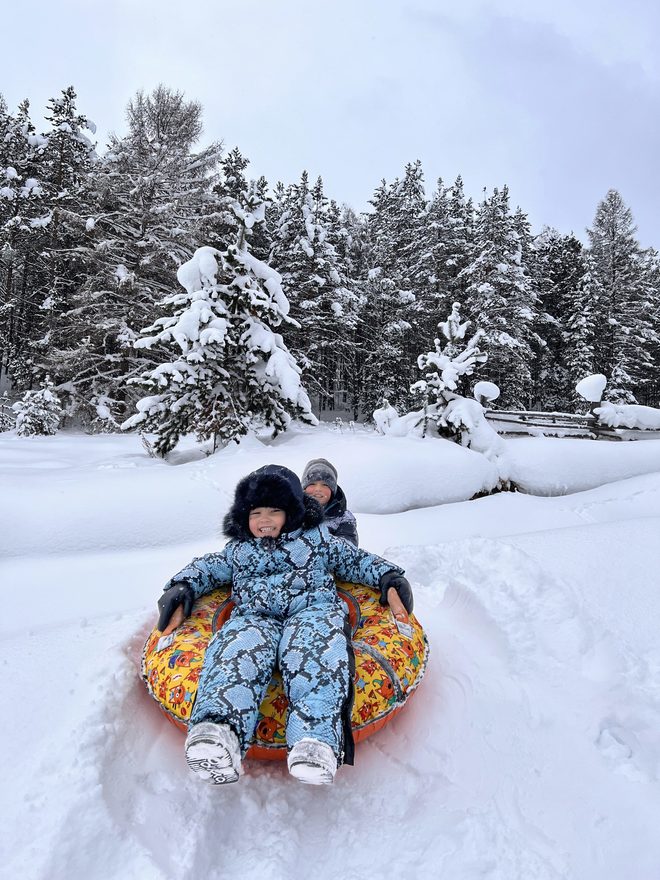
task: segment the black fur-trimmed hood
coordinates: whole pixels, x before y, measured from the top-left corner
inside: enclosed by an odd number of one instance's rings
[[[324,516],[323,509],[314,498],[304,493],[299,479],[295,473],[284,466],[276,465],[267,465],[241,479],[236,487],[234,501],[223,522],[223,532],[229,539],[248,540],[253,538],[248,525],[249,512],[256,507],[275,507],[284,510],[287,518],[282,533],[288,533],[300,528],[311,528],[322,523]]]

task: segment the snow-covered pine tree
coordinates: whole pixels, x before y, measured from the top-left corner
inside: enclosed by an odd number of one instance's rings
[[[268,205],[269,200],[267,180],[262,176],[255,182],[248,183],[245,173],[250,161],[243,156],[238,147],[234,147],[219,161],[219,179],[212,190],[212,198],[209,198],[207,209],[195,234],[196,241],[206,241],[208,245],[222,251],[236,240],[236,217],[230,205],[246,198],[249,190],[253,190],[260,199]],[[251,251],[259,259],[267,263],[272,247],[272,235],[268,220],[268,211],[266,219],[252,230]]]
[[[419,287],[414,308],[415,320],[422,339],[432,339],[438,324],[439,316],[446,313],[454,299],[450,292],[456,274],[449,262],[449,254],[451,247],[452,222],[450,218],[450,207],[449,190],[440,177],[427,207],[423,237],[418,243]]]
[[[44,300],[43,292],[48,279],[48,270],[45,258],[46,234],[44,230],[50,219],[42,182],[43,175],[42,160],[46,139],[37,133],[31,120],[28,100],[21,102],[15,117],[9,114],[4,103],[0,106],[0,255],[0,383],[8,379],[19,389],[31,387],[35,377],[34,356],[35,343],[43,335],[44,316],[40,308]]]
[[[440,316],[446,314],[454,301],[465,301],[465,292],[461,272],[469,265],[472,255],[473,223],[471,202],[465,199],[462,179],[459,175],[452,186],[446,186],[440,178],[429,204],[419,245],[421,275],[417,297],[416,312],[424,340],[433,338]]]
[[[583,377],[596,373],[596,345],[599,331],[597,315],[602,294],[602,288],[594,270],[590,254],[583,249],[581,253],[582,272],[575,284],[566,289],[563,299],[562,311],[563,315],[563,361],[571,390],[570,402],[571,408],[583,408],[584,402],[575,390],[575,386]]]
[[[514,220],[509,210],[508,188],[504,187],[501,191],[497,189],[479,205],[476,222],[474,256],[470,264],[459,276],[467,283],[465,308],[473,323],[485,331],[489,357],[489,376],[502,390],[502,404],[513,407],[528,407],[531,399],[531,345],[537,298],[529,275],[522,261],[522,248],[520,236],[515,227],[521,219]]]
[[[49,213],[49,221],[44,229],[46,239],[44,253],[48,276],[40,307],[44,315],[46,332],[39,343],[38,373],[49,372],[59,384],[63,362],[77,343],[77,319],[71,312],[72,301],[85,282],[92,256],[87,224],[92,204],[92,173],[96,159],[95,147],[86,132],[95,133],[95,124],[77,110],[75,89],[71,86],[49,101],[46,117],[51,127],[44,135],[46,143],[42,153],[42,184]]]
[[[598,206],[592,228],[587,230],[589,236],[595,276],[602,286],[601,307],[599,317],[603,329],[597,344],[598,371],[608,376],[607,399],[616,403],[635,403],[635,392],[643,388],[656,371],[651,357],[658,338],[653,315],[655,292],[648,270],[648,264],[635,236],[636,228],[631,212],[617,191],[611,189]]]
[[[435,423],[440,434],[450,437],[460,442],[460,433],[455,426],[447,425],[443,419],[445,409],[449,403],[459,397],[465,397],[469,392],[469,381],[478,364],[484,364],[488,359],[488,355],[479,347],[485,340],[485,332],[480,328],[466,340],[466,332],[471,322],[461,320],[459,303],[453,303],[451,312],[445,321],[438,324],[443,338],[437,337],[434,341],[434,351],[422,354],[418,358],[418,368],[425,372],[425,378],[412,385],[411,392],[420,395],[424,401],[424,409],[427,419]]]
[[[338,384],[343,390],[340,400],[336,404],[351,411],[353,419],[358,420],[360,413],[359,402],[363,392],[368,316],[365,311],[366,301],[365,287],[368,271],[366,224],[349,206],[339,206],[331,200],[329,206],[327,226],[329,239],[337,255],[341,273],[346,279],[346,285],[351,295],[349,302],[345,304],[343,315],[346,319],[338,351],[340,355]]]
[[[149,95],[139,92],[127,107],[128,133],[122,137],[111,136],[109,149],[95,172],[96,204],[86,226],[95,252],[88,277],[73,303],[69,316],[72,326],[76,326],[75,343],[66,356],[67,384],[72,408],[95,428],[115,427],[125,418],[135,402],[135,389],[128,381],[158,363],[161,353],[157,345],[148,350],[133,348],[141,328],[153,323],[159,313],[161,299],[171,288],[172,273],[196,250],[196,231],[203,214],[212,210],[214,177],[222,148],[215,143],[197,153],[192,150],[202,131],[201,106],[196,101],[186,101],[183,94],[160,86]]]
[[[533,406],[538,409],[567,410],[576,402],[571,391],[581,376],[594,371],[590,369],[573,380],[573,370],[589,361],[586,348],[589,344],[589,334],[593,332],[593,302],[589,302],[589,292],[593,287],[586,286],[584,253],[582,245],[573,235],[564,236],[554,229],[546,227],[535,239],[528,256],[528,260],[538,301],[534,326],[532,374],[533,382]],[[583,315],[575,315],[573,311],[580,302],[588,309]],[[593,367],[593,350],[590,361]]]
[[[59,399],[49,378],[46,376],[43,385],[38,389],[25,392],[21,401],[14,404],[13,409],[17,413],[16,424],[17,435],[26,437],[41,435],[49,436],[57,433],[62,416],[62,410]]]
[[[16,416],[13,411],[7,391],[5,391],[0,398],[0,433],[11,430],[15,427],[16,421]]]
[[[199,231],[195,234],[198,240],[207,242],[209,246],[222,251],[236,241],[236,217],[230,206],[245,197],[249,187],[244,172],[250,161],[242,155],[236,146],[221,159],[218,166],[219,178],[212,189],[215,198],[209,202],[199,225]]]
[[[420,259],[419,243],[425,239],[424,230],[426,207],[421,164],[417,162],[407,164],[403,180],[396,179],[391,185],[382,181],[370,202],[374,209],[366,220],[370,245],[370,266],[365,288],[369,335],[365,341],[367,352],[364,365],[365,381],[361,404],[364,412],[372,412],[384,397],[406,410],[412,401],[409,389],[417,373],[414,352],[421,350],[416,307],[419,292],[429,274],[424,261]]]
[[[656,408],[660,407],[660,255],[656,249],[650,248],[643,251],[643,263],[645,276],[647,283],[647,289],[651,327],[653,335],[649,350],[653,366],[646,382],[640,387],[637,396],[641,404]]]
[[[331,240],[330,228],[332,221],[329,202],[324,193],[321,177],[311,188],[305,171],[298,186],[288,188],[286,209],[282,214],[274,245],[272,263],[282,275],[286,291],[291,303],[291,314],[300,325],[299,329],[289,334],[292,350],[303,367],[306,384],[316,393],[319,410],[334,410],[342,406],[345,390],[343,380],[352,359],[360,299],[347,285],[345,268]]]
[[[308,397],[300,382],[300,370],[279,333],[272,330],[288,320],[289,307],[278,273],[249,253],[248,238],[251,231],[264,217],[264,203],[251,191],[241,205],[235,202],[239,241],[223,252],[202,246],[176,273],[185,290],[164,300],[174,314],[159,319],[143,332],[149,335],[135,343],[138,348],[149,348],[155,344],[180,353],[172,360],[144,373],[139,383],[153,394],[138,401],[138,413],[126,421],[122,427],[156,433],[155,451],[164,457],[177,443],[182,434],[194,431],[200,441],[213,438],[215,444],[237,440],[249,431],[267,427],[275,434],[285,430],[293,416],[316,424]]]

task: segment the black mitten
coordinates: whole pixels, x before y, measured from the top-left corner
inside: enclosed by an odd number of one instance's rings
[[[179,605],[183,605],[184,616],[187,617],[190,613],[194,600],[194,595],[192,590],[189,585],[182,583],[176,583],[164,591],[158,602],[158,606],[160,614],[157,626],[157,629],[162,632],[167,626],[174,612]]]
[[[409,581],[402,575],[396,572],[392,571],[382,576],[380,580],[380,605],[387,605],[387,592],[392,586],[396,591],[407,612],[411,613],[413,609],[413,596],[411,587]]]

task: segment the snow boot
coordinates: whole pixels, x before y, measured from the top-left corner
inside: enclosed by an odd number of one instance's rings
[[[337,768],[337,760],[330,746],[318,740],[310,738],[304,738],[295,744],[288,755],[288,767],[290,774],[303,783],[318,785],[332,784]]]
[[[192,725],[189,729],[185,744],[185,754],[188,765],[202,779],[214,784],[232,783],[238,781],[241,770],[241,759],[239,742],[235,733],[228,725],[209,722],[202,722]]]

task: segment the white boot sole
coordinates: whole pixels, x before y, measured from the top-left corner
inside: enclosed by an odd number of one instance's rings
[[[190,769],[194,772],[203,780],[213,784],[227,784],[237,782],[239,778],[239,772],[234,768],[230,752],[226,747],[216,742],[200,739],[189,744],[186,748],[186,760]]]
[[[311,762],[300,761],[294,763],[289,766],[289,771],[292,776],[302,783],[314,785],[329,785],[333,783],[334,779],[334,774],[326,768]]]

